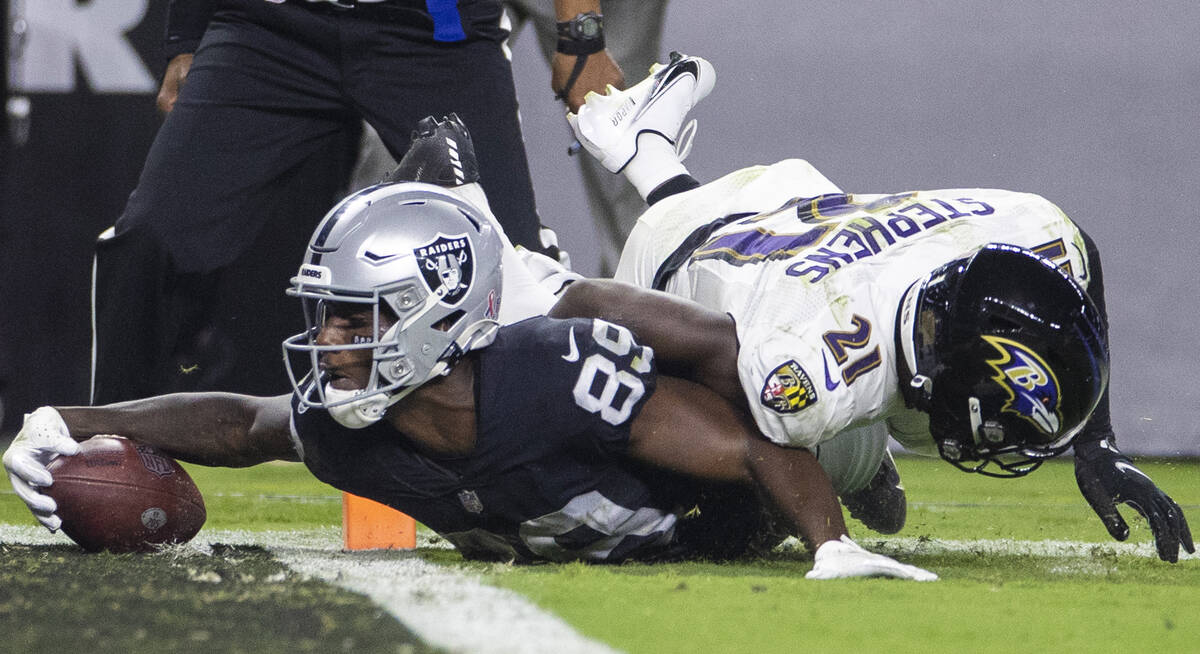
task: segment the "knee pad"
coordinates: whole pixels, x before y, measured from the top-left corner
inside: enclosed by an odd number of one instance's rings
[[[877,471],[887,449],[888,433],[885,423],[880,422],[862,427],[844,430],[832,439],[819,444],[815,452],[818,462],[830,477],[834,488],[838,494],[846,494],[859,490],[867,485]]]

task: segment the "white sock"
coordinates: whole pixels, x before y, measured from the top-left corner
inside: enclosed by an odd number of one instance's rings
[[[689,174],[685,166],[681,163],[675,150],[675,146],[657,133],[646,132],[637,136],[637,150],[635,155],[628,163],[622,172],[628,180],[637,190],[644,200],[653,190],[668,180],[679,175]]]

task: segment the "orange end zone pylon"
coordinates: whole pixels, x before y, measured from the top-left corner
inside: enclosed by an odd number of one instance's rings
[[[414,518],[380,503],[348,493],[343,493],[343,536],[345,550],[392,549],[415,549],[416,539],[416,524]]]

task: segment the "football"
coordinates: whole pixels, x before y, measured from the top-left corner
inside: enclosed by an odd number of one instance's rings
[[[48,467],[55,481],[46,491],[57,503],[57,514],[62,520],[62,531],[87,551],[134,552],[153,551],[157,545],[186,542],[196,535],[206,520],[206,512],[202,496],[187,472],[174,460],[152,447],[114,436],[97,436],[83,442],[78,455],[56,458]]]

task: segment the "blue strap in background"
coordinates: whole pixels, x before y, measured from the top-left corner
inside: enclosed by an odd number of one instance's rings
[[[461,18],[457,6],[457,0],[426,0],[426,7],[433,20],[434,26],[434,41],[452,42],[465,40],[466,36],[461,23]]]

